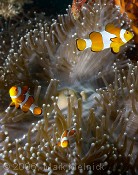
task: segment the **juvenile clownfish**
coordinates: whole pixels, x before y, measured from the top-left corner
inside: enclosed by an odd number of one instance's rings
[[[24,86],[21,88],[22,87],[12,86],[9,91],[10,96],[12,101],[10,104],[10,107],[15,106],[17,108],[22,108],[20,109],[24,112],[28,112],[29,110],[35,115],[41,115],[42,113],[42,109],[34,104],[34,100],[33,96],[29,95],[29,90],[28,86]]]
[[[111,51],[114,53],[118,53],[120,49],[120,47],[124,45],[126,43],[133,38],[134,35],[130,32],[125,30],[126,29],[121,29],[117,27],[114,26],[114,24],[107,24],[104,31],[100,32],[94,32],[90,33],[89,38],[91,39],[77,39],[76,42],[77,49],[80,51],[82,51],[88,48],[91,48],[91,51],[96,52],[101,51],[108,48],[111,48]]]
[[[67,148],[69,145],[69,137],[73,136],[75,133],[76,132],[75,129],[70,129],[72,130],[65,130],[61,136],[60,140],[61,141],[57,143],[57,145],[63,148]]]

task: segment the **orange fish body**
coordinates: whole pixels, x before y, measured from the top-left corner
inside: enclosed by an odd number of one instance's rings
[[[9,92],[12,102],[10,103],[10,107],[15,106],[17,108],[21,108],[23,112],[28,112],[29,110],[35,115],[40,115],[42,114],[42,110],[39,106],[38,108],[34,103],[34,99],[33,96],[29,95],[29,88],[26,86],[25,86],[21,88],[21,87],[14,86],[10,88]]]
[[[89,38],[90,39],[77,39],[76,42],[76,46],[79,51],[82,51],[88,48],[91,48],[91,51],[96,52],[101,51],[108,48],[112,48],[111,49],[113,53],[118,53],[120,49],[120,47],[126,43],[133,38],[133,34],[131,32],[124,30],[126,29],[121,29],[117,27],[116,27],[112,24],[107,24],[104,31],[100,32],[94,32],[90,33]]]
[[[69,145],[69,137],[73,136],[74,135],[76,131],[73,129],[69,130],[65,130],[62,135],[60,140],[61,141],[57,143],[57,145],[63,148],[67,148]]]

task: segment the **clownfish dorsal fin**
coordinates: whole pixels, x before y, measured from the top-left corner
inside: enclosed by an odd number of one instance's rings
[[[68,131],[69,130],[65,130],[62,135],[61,137],[64,138],[62,137],[67,137]]]
[[[111,34],[113,34],[117,37],[120,38],[120,31],[121,29],[120,28],[115,26],[114,24],[110,23],[105,26],[105,31]]]
[[[22,89],[23,94],[25,94],[29,89],[29,87],[27,86],[23,86]]]
[[[110,32],[108,33],[113,33],[113,32],[115,28],[114,24],[110,23],[105,26],[105,31]]]
[[[116,37],[114,38],[109,39],[113,42],[118,43],[120,43],[121,42],[120,38]]]
[[[76,131],[73,129],[69,131],[68,134],[69,137],[74,135]]]
[[[116,37],[114,38],[109,39],[114,43],[118,44],[119,46],[121,44],[122,46],[122,40],[120,38]]]

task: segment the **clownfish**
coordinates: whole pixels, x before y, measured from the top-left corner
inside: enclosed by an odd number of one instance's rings
[[[29,95],[29,90],[28,86],[24,86],[21,88],[22,87],[12,86],[9,91],[10,96],[12,101],[10,104],[10,107],[13,107],[14,106],[19,109],[20,107],[23,112],[28,112],[29,110],[35,115],[41,115],[42,113],[42,109],[34,104],[34,100],[33,96]]]
[[[76,39],[76,46],[79,51],[82,51],[88,48],[91,48],[91,51],[96,52],[101,51],[108,48],[111,48],[111,51],[114,53],[118,53],[120,49],[121,45],[122,46],[134,37],[133,33],[130,32],[124,29],[120,29],[120,28],[114,26],[114,24],[107,24],[104,31],[100,32],[91,32],[89,36],[89,39]]]
[[[57,143],[57,145],[63,148],[67,148],[69,145],[69,137],[73,136],[75,133],[76,132],[75,129],[70,129],[72,130],[65,130],[61,136],[60,140],[61,141]]]

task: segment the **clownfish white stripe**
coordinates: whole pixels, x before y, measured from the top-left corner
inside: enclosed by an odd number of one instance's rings
[[[65,148],[63,147],[65,147],[64,142],[67,142],[67,146],[68,144],[68,138],[67,137],[63,137],[61,140],[61,147]]]
[[[113,38],[117,36],[113,34],[108,33],[110,32],[103,31],[99,33],[103,34],[102,35],[103,43],[104,45],[103,50],[111,47],[110,46],[110,45],[112,41],[111,42],[110,38]]]
[[[126,39],[125,39],[124,35],[126,31],[127,30],[121,29],[120,32],[120,36],[121,40],[125,43],[127,43]]]
[[[21,87],[18,87],[18,92],[16,96],[11,96],[11,98],[15,98],[14,99],[19,97],[21,94]]]
[[[24,101],[20,104],[21,110],[23,106],[27,101],[30,95],[28,94],[30,93],[26,93]]]
[[[34,108],[38,107],[34,104],[32,104],[29,109],[33,114]]]
[[[67,137],[63,137],[61,140],[61,142],[66,141],[69,139]]]
[[[27,93],[26,91],[25,95],[28,94],[29,94],[30,88],[28,88]]]
[[[89,48],[90,46],[91,48],[92,42],[90,39],[84,39],[86,43],[86,48],[85,49]]]

